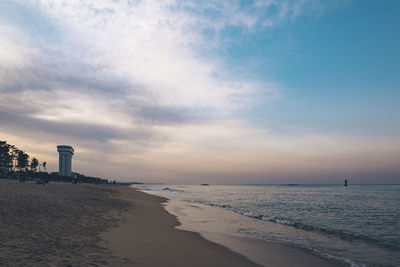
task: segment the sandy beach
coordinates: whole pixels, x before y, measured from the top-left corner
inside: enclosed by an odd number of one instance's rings
[[[208,240],[198,233],[176,229],[179,223],[176,217],[167,212],[161,203],[166,202],[165,198],[149,195],[125,186],[54,183],[45,186],[37,185],[32,182],[20,183],[8,180],[0,180],[0,266],[7,266],[261,266],[290,266],[294,261],[304,266],[333,266],[332,263],[300,250],[260,242],[256,243],[242,240],[233,243],[242,243],[240,249],[234,246],[226,247]],[[264,254],[261,258],[254,257],[254,251]]]
[[[106,265],[108,261],[114,257],[110,250],[99,245],[101,240],[99,234],[109,228],[117,225],[118,217],[114,215],[127,210],[129,204],[113,197],[116,193],[109,187],[85,184],[77,185],[62,183],[51,183],[47,185],[37,185],[32,182],[20,183],[14,180],[6,180],[0,179],[0,266],[101,266]]]

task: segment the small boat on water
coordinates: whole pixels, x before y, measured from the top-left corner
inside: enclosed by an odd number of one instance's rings
[[[201,186],[209,186],[209,184],[201,184]]]

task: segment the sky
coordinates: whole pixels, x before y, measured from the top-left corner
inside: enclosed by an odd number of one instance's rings
[[[400,1],[394,0],[209,0],[160,0],[0,0],[0,140],[5,140],[48,164],[48,171],[58,171],[57,144],[72,145],[75,150],[72,165],[75,172],[114,180],[190,184],[343,183],[344,178],[353,183],[400,183],[400,15]]]

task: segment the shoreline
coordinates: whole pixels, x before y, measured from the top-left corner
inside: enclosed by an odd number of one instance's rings
[[[123,260],[111,260],[108,265],[115,266],[198,266],[260,266],[242,255],[234,252],[225,247],[207,240],[198,233],[189,231],[179,230],[175,228],[179,223],[176,217],[166,211],[162,204],[168,199],[162,197],[149,195],[127,186],[115,188],[120,193],[116,197],[122,200],[130,202],[132,206],[129,211],[122,213],[123,218],[117,226],[105,232],[101,233],[101,238],[104,240],[101,245],[112,251],[115,256]]]
[[[304,266],[339,266],[327,260],[323,259],[299,249],[233,235],[222,235],[223,231],[216,231],[217,234],[207,233],[191,228],[196,226],[175,215],[165,207],[168,199],[142,192],[129,186],[120,186],[60,183],[53,183],[43,186],[31,182],[21,183],[17,181],[0,179],[0,265],[11,266],[21,265],[32,266],[197,266]]]
[[[169,199],[163,197],[142,192],[136,188],[128,187],[121,187],[117,189],[120,194],[118,197],[131,203],[134,209],[124,213],[122,222],[115,228],[102,234],[105,246],[113,251],[116,256],[124,259],[125,263],[118,266],[129,266],[133,263],[139,266],[218,266],[224,265],[232,266],[346,266],[315,255],[303,249],[281,244],[237,236],[209,233],[190,227],[190,222],[183,220],[179,213],[168,208]],[[183,241],[185,245],[179,244]],[[192,248],[189,252],[188,247]]]
[[[175,229],[179,223],[175,216],[167,212],[161,204],[167,199],[146,194],[125,186],[60,183],[54,182],[47,185],[39,185],[32,182],[20,183],[16,180],[0,179],[0,265],[9,266],[176,266],[259,266],[241,255],[233,252],[225,247],[206,240],[197,233]]]
[[[233,212],[229,210],[223,210],[219,207],[203,205],[176,200],[169,200],[163,204],[168,212],[175,215],[181,224],[175,228],[179,229],[196,232],[208,240],[226,247],[235,252],[243,255],[253,261],[263,266],[305,266],[349,266],[343,262],[319,256],[305,249],[278,242],[264,240],[242,235],[229,233],[222,228],[219,228],[220,222],[208,225],[201,222],[204,221],[213,221],[218,217],[223,217],[227,220],[235,220],[239,221],[246,220],[249,225],[253,223],[263,223],[253,219]]]

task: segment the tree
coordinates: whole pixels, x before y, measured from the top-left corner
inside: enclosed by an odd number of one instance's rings
[[[2,177],[6,177],[6,175],[9,171],[11,166],[12,166],[13,157],[12,155],[11,146],[4,141],[0,141],[0,174]]]
[[[9,149],[7,145],[6,141],[0,141],[0,166],[1,176],[4,177],[5,175],[6,169],[8,165],[7,162],[7,158],[9,151]]]
[[[29,155],[24,152],[25,151],[19,150],[18,152],[17,159],[18,163],[18,167],[20,170],[20,171],[28,166],[29,159]]]
[[[48,163],[44,162],[43,161],[42,165],[46,172],[46,164]]]
[[[39,162],[36,158],[32,158],[30,166],[31,170],[37,171],[36,170],[39,164]]]

